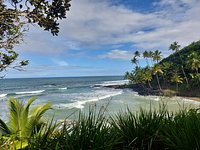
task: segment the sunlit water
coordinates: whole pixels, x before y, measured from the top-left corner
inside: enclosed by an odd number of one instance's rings
[[[101,109],[105,109],[105,113],[108,115],[113,115],[121,111],[124,111],[128,108],[133,111],[137,112],[141,108],[148,109],[146,110],[155,108],[158,109],[161,103],[167,104],[167,108],[172,111],[178,110],[183,107],[198,107],[200,103],[186,99],[178,97],[169,98],[165,97],[151,96],[140,96],[135,92],[129,89],[116,89],[103,87],[106,85],[110,85],[123,84],[128,82],[120,76],[114,76],[110,77],[89,77],[67,78],[48,78],[26,79],[4,79],[0,80],[0,118],[7,120],[8,109],[7,105],[9,97],[14,97],[21,100],[25,101],[32,96],[38,97],[37,98],[33,105],[49,102],[52,103],[53,109],[48,112],[47,116],[51,118],[53,115],[55,119],[61,120],[68,117],[73,118],[77,117],[77,113],[81,110],[83,112],[88,112],[89,108]]]

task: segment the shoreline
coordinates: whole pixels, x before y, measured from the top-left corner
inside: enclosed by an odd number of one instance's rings
[[[150,96],[150,95],[154,96],[158,96],[173,97],[177,96],[191,100],[195,101],[200,102],[200,97],[188,95],[188,96],[184,94],[179,93],[178,95],[177,92],[173,90],[169,89],[164,89],[161,91],[156,89],[144,88],[139,86],[135,84],[128,85],[124,84],[126,85],[112,85],[102,86],[107,88],[122,89],[131,89],[133,91],[138,93],[139,95],[144,96]]]

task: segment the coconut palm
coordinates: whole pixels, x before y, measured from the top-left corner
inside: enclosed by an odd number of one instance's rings
[[[138,63],[138,59],[134,56],[131,60],[131,62],[137,66],[138,67],[139,67]]]
[[[0,121],[0,134],[7,135],[15,135],[15,137],[19,139],[24,138],[28,138],[30,137],[37,132],[38,132],[44,123],[42,120],[42,116],[43,116],[45,112],[51,108],[51,104],[48,103],[39,105],[34,107],[30,109],[30,105],[35,101],[35,98],[30,98],[26,104],[23,104],[16,99],[15,98],[11,98],[9,101],[9,119],[8,123],[6,123],[1,120]]]
[[[133,82],[133,74],[127,71],[124,76],[124,79],[126,79],[132,82]]]
[[[200,68],[200,57],[197,52],[193,51],[189,56],[189,58],[188,62],[190,65],[191,69],[196,71],[197,75],[199,72],[198,71]]]
[[[183,83],[183,78],[182,77],[178,75],[177,70],[173,75],[171,79],[171,80],[172,83],[176,83],[176,89],[178,93],[178,85],[179,83]]]
[[[154,55],[153,51],[150,50],[148,53],[148,58],[152,59],[151,60],[152,65],[153,63],[152,58],[153,60],[153,53]]]
[[[171,62],[163,62],[161,65],[163,72],[163,76],[164,84],[165,84],[167,80],[168,82],[170,78],[168,77],[170,77],[172,73],[172,69],[171,69],[173,65],[173,63]]]
[[[170,45],[169,49],[176,52],[176,54],[179,50],[181,46],[177,43],[179,42],[174,41],[176,42],[174,42]]]
[[[133,59],[130,61],[134,64],[136,64],[136,66],[140,67],[140,64],[138,59],[140,56],[140,52],[139,51],[135,51]]]
[[[158,63],[162,58],[161,51],[157,50],[155,52],[154,50],[153,57],[153,61],[156,61]]]
[[[134,55],[136,56],[134,57],[140,57],[140,52],[139,51],[135,51]]]
[[[134,71],[133,69],[133,75],[134,79],[133,77],[134,83],[135,83],[144,87],[145,83],[144,76],[144,69],[140,68],[141,67],[136,67]]]
[[[184,76],[185,80],[187,84],[188,87],[189,84],[188,79],[185,72],[183,65],[183,61],[179,52],[181,46],[177,43],[179,42],[174,41],[176,42],[174,42],[170,45],[169,50],[175,51],[176,54],[177,52],[181,61],[181,69]]]
[[[149,67],[145,67],[147,68],[144,68],[144,72],[143,77],[145,81],[147,81],[149,88],[153,88],[152,87],[150,82],[152,81],[152,72],[150,68]]]
[[[148,51],[144,51],[143,54],[143,58],[147,59],[146,60],[147,66],[149,66],[149,63],[147,58],[149,58],[149,54]]]
[[[160,90],[162,90],[159,79],[158,75],[161,74],[163,74],[163,72],[160,65],[159,64],[156,64],[152,67],[152,71],[153,73],[156,77],[159,89]]]
[[[191,68],[191,69],[196,71],[196,73],[195,77],[197,77],[200,83],[200,76],[199,78],[200,74],[199,76],[200,62],[200,57],[197,52],[193,51],[188,57],[189,57],[188,63],[190,68]]]

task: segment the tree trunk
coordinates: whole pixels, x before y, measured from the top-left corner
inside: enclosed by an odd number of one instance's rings
[[[176,90],[178,95],[178,90],[179,92],[178,87],[178,83],[176,83]]]
[[[158,74],[156,74],[157,81],[160,92],[162,90],[160,84],[158,76]]]
[[[184,70],[183,65],[181,67],[185,80],[187,84],[187,88],[189,84],[188,79]]]
[[[147,58],[146,59],[147,66],[150,66]]]
[[[200,84],[200,77],[198,76],[199,72],[198,71],[198,67],[196,70],[199,82]]]
[[[181,65],[181,69],[184,76],[185,80],[187,84],[187,89],[189,85],[188,79],[185,72],[183,65],[183,61],[181,57],[180,53],[178,53],[182,64]]]
[[[152,87],[149,80],[148,82],[149,88],[153,88]]]

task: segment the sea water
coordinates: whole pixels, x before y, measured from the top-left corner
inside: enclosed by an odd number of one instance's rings
[[[101,77],[78,77],[56,78],[36,78],[14,79],[0,79],[0,118],[7,119],[8,109],[8,98],[13,97],[25,102],[31,97],[36,97],[37,99],[32,106],[48,102],[52,104],[52,110],[48,111],[48,116],[50,117],[54,116],[54,118],[59,119],[64,119],[70,116],[75,112],[82,111],[87,112],[91,107],[95,107],[98,109],[105,107],[106,113],[110,115],[114,114],[120,111],[124,111],[127,107],[134,111],[138,111],[142,107],[148,109],[151,107],[159,107],[161,101],[165,101],[163,102],[168,104],[169,109],[174,109],[178,107],[182,104],[196,106],[200,103],[177,97],[171,98],[162,98],[155,96],[140,96],[135,92],[130,89],[117,89],[105,87],[109,85],[113,85],[128,84],[128,80],[124,80],[122,76],[105,76]]]

